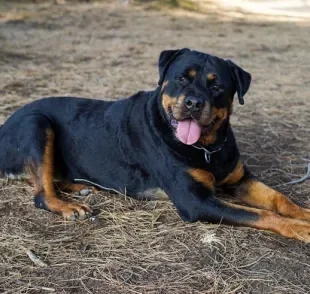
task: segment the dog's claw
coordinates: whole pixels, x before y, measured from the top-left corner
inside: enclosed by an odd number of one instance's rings
[[[66,203],[65,207],[60,211],[65,219],[73,221],[78,220],[84,220],[90,216],[92,212],[92,211],[88,206],[84,204],[74,203]]]
[[[83,189],[79,191],[79,194],[82,196],[87,196],[93,192],[93,190],[88,188],[84,189]]]

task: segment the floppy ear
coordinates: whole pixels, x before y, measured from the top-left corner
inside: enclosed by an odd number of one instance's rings
[[[158,85],[161,85],[163,82],[164,78],[169,66],[175,59],[175,58],[184,53],[190,51],[190,49],[186,48],[182,48],[184,49],[174,50],[166,50],[161,52],[159,58],[158,62],[159,72],[159,78]]]
[[[244,104],[244,100],[243,97],[249,89],[251,81],[251,75],[247,72],[245,71],[230,60],[226,60],[226,61],[229,66],[234,80],[235,80],[239,103],[242,105]]]

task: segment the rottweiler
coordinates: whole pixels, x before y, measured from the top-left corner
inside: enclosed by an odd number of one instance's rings
[[[233,99],[236,93],[240,104],[244,104],[244,96],[250,87],[251,75],[231,61],[208,54],[184,48],[179,50],[164,50],[159,57],[159,78],[158,87],[152,91],[141,91],[128,98],[116,101],[108,101],[69,97],[51,97],[38,100],[24,106],[18,110],[5,122],[0,131],[0,168],[2,176],[26,174],[34,186],[34,203],[36,207],[57,213],[70,220],[84,219],[92,213],[91,208],[84,204],[64,201],[57,194],[55,186],[72,191],[79,191],[89,186],[125,194],[136,199],[148,198],[157,188],[165,192],[174,204],[181,218],[188,222],[204,221],[208,222],[247,226],[276,232],[284,236],[306,241],[310,241],[310,211],[297,205],[282,194],[267,186],[254,177],[241,160],[232,128],[229,119],[232,112]],[[237,205],[215,197],[216,187],[221,187],[248,206]]]

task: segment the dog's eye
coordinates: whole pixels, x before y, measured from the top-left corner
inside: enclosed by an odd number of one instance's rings
[[[211,89],[214,94],[218,94],[221,90],[218,86],[213,86]]]
[[[185,77],[184,76],[181,76],[177,77],[177,80],[181,83],[185,83],[187,81]]]

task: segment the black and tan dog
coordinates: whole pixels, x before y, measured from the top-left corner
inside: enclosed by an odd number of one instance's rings
[[[298,206],[284,196],[255,179],[241,161],[229,119],[232,109],[233,98],[236,91],[240,104],[244,103],[243,97],[250,87],[251,75],[230,61],[188,49],[163,51],[160,55],[159,62],[160,79],[158,88],[149,92],[140,92],[127,99],[111,102],[97,100],[62,97],[42,99],[26,105],[11,116],[2,127],[0,133],[0,169],[3,175],[18,175],[24,173],[28,174],[34,185],[34,202],[37,207],[61,214],[67,219],[82,219],[91,214],[91,209],[83,204],[62,201],[55,193],[55,179],[62,180],[58,185],[73,190],[82,190],[85,183],[119,192],[125,192],[129,197],[142,198],[156,188],[162,189],[175,205],[181,218],[186,221],[204,221],[247,226],[274,231],[286,236],[306,241],[310,239],[310,211]],[[217,186],[228,188],[237,198],[252,207],[237,205],[225,202],[214,197],[214,191]]]

